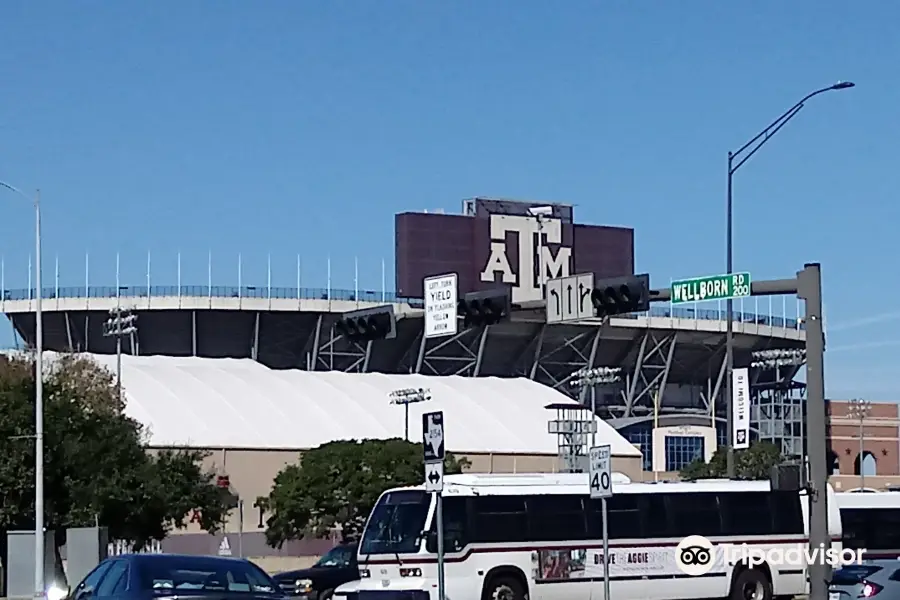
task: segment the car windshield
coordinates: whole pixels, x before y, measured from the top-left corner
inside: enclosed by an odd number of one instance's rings
[[[258,594],[276,594],[278,589],[273,580],[254,564],[246,561],[222,559],[199,556],[175,556],[157,555],[140,561],[138,568],[142,589],[154,592],[155,595],[172,595],[189,590],[193,593],[214,592],[224,592]]]
[[[832,577],[831,585],[857,585],[867,578],[881,569],[881,567],[870,565],[847,565],[835,571]]]
[[[361,541],[359,551],[360,555],[395,553],[411,553],[416,552],[429,510],[431,500],[430,495],[422,491],[405,490],[384,494],[374,508]]]
[[[345,567],[350,566],[352,556],[355,552],[355,548],[346,546],[337,546],[324,555],[316,562],[314,566],[319,567]]]

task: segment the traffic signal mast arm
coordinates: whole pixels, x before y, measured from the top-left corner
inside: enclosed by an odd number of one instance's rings
[[[798,293],[798,278],[785,279],[756,281],[751,282],[751,296],[759,296],[793,294]],[[546,306],[546,300],[537,300],[512,304],[512,311],[534,311],[543,310]],[[670,287],[665,289],[650,289],[648,299],[650,303],[661,302],[670,302],[672,296]],[[598,281],[598,287],[605,281]]]
[[[774,280],[754,281],[751,284],[751,296],[759,296],[793,294],[798,293],[798,278]],[[650,302],[667,302],[671,301],[671,288],[665,288],[667,289],[651,290],[650,295]]]

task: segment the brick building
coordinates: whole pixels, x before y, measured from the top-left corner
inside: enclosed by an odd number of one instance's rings
[[[828,400],[827,405],[829,445],[832,467],[832,482],[839,492],[860,488],[860,473],[864,476],[866,488],[884,489],[889,485],[900,485],[900,405],[892,402],[872,402],[865,410],[859,411],[854,402],[849,400]]]

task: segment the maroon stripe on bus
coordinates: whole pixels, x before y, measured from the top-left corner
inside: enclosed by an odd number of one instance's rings
[[[602,543],[563,546],[549,545],[523,547],[503,546],[469,548],[458,556],[445,556],[444,563],[464,562],[474,553],[529,552],[547,550],[588,549],[603,549]],[[393,559],[378,559],[366,560],[362,553],[358,558],[359,567],[364,568],[373,565],[407,565],[432,564],[437,562],[436,557],[423,558],[418,555],[410,555],[410,558]],[[797,537],[793,538],[780,538],[761,540],[742,539],[723,542],[734,545],[748,544],[746,545],[804,543],[808,542],[808,538]],[[652,548],[677,547],[679,542],[645,542],[636,544],[609,543],[609,549],[634,548]]]

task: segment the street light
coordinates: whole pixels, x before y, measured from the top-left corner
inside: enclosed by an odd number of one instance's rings
[[[585,368],[581,369],[575,373],[570,381],[570,385],[581,390],[590,388],[590,404],[592,416],[592,422],[596,424],[596,385],[609,384],[615,383],[621,380],[621,373],[622,369],[618,367],[597,367],[595,368]],[[591,443],[592,447],[596,445],[596,439],[597,429],[595,424],[592,428],[592,434]]]
[[[820,89],[808,94],[736,151],[728,153],[726,240],[726,270],[729,275],[733,273],[733,206],[732,183],[734,173],[754,155],[759,149],[797,114],[808,100],[825,92],[848,89],[856,85],[851,82],[838,82],[833,85]],[[727,473],[729,478],[734,478],[734,450],[731,441],[733,422],[732,382],[733,372],[733,299],[729,297],[726,301],[726,361],[727,369],[725,398],[726,396],[727,434],[729,440],[727,456]]]
[[[34,529],[35,541],[35,563],[34,580],[36,597],[45,595],[44,553],[44,456],[43,439],[44,435],[42,374],[43,370],[42,358],[43,346],[42,315],[42,281],[40,192],[36,191],[34,197],[30,197],[19,189],[0,180],[0,186],[20,196],[33,204],[35,215],[35,256],[36,260],[35,331],[35,503],[35,525]]]
[[[863,466],[864,454],[864,424],[870,413],[873,405],[870,401],[861,399],[854,399],[850,401],[849,412],[850,417],[858,420],[859,448],[859,455],[858,460],[860,480],[860,491],[865,492],[865,478]]]
[[[431,393],[430,389],[422,388],[404,388],[393,391],[389,395],[391,404],[404,406],[404,439],[409,440],[409,405],[413,403],[423,402],[431,400]]]
[[[132,352],[133,354],[134,342],[133,335],[137,333],[137,327],[136,323],[138,316],[133,314],[133,309],[129,308],[123,308],[118,306],[109,310],[109,317],[104,324],[103,335],[106,337],[116,337],[116,375],[117,395],[120,403],[122,399],[122,338],[126,336],[130,337],[132,341]]]

